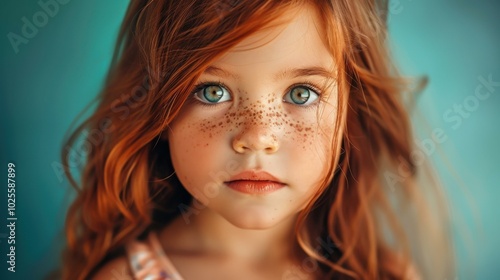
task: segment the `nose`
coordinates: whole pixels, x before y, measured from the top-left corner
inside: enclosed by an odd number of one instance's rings
[[[233,150],[241,154],[252,152],[258,152],[262,151],[268,154],[272,154],[278,151],[279,147],[279,141],[278,137],[267,124],[263,123],[252,123],[254,124],[245,125],[238,134],[233,137],[232,144]]]

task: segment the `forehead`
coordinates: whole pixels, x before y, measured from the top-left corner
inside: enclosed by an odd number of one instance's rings
[[[261,70],[277,70],[293,66],[298,67],[319,66],[333,70],[334,66],[334,61],[332,56],[322,39],[324,35],[323,29],[315,8],[311,6],[302,6],[297,8],[286,10],[277,20],[274,24],[259,31],[245,39],[221,57],[215,64],[231,67],[235,66],[236,71],[242,67],[249,66],[266,67]]]

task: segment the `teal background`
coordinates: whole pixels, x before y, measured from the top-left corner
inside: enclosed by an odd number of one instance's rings
[[[8,32],[21,33],[23,16],[30,19],[43,8],[35,1],[19,0],[15,1],[2,1],[0,12],[1,23],[0,30],[0,91],[1,95],[0,112],[1,173],[6,179],[8,161],[16,164],[17,183],[16,192],[16,273],[7,273],[6,256],[7,252],[6,205],[6,183],[2,183],[0,201],[0,279],[39,279],[58,264],[65,212],[69,203],[68,181],[60,178],[52,165],[58,162],[62,140],[70,124],[98,92],[110,61],[114,41],[128,1],[71,0],[60,8],[27,44],[21,44],[17,55],[7,37]],[[499,99],[500,87],[496,87],[487,99],[479,102],[458,125],[444,118],[443,114],[454,106],[472,98],[481,76],[487,79],[490,74],[493,81],[500,82],[500,37],[498,16],[500,5],[499,1],[432,0],[401,0],[392,2],[390,17],[390,29],[394,54],[404,75],[427,75],[431,82],[418,100],[418,107],[429,123],[427,131],[418,136],[420,140],[430,137],[432,129],[441,127],[447,137],[445,142],[436,145],[438,151],[431,154],[448,189],[454,215],[461,217],[469,233],[469,251],[463,242],[456,242],[461,273],[447,279],[500,279],[500,220],[497,200],[500,196],[498,162],[500,155]],[[449,172],[441,155],[451,164],[456,175]]]

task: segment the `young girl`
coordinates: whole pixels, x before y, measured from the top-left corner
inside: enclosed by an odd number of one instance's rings
[[[67,173],[79,192],[67,216],[67,248],[64,255],[63,279],[444,279],[454,277],[445,207],[440,189],[431,181],[423,183],[418,179],[425,174],[419,151],[413,144],[408,114],[404,106],[408,85],[391,65],[386,48],[385,2],[340,0],[322,1],[188,0],[184,1],[132,0],[121,29],[113,63],[96,111],[70,138],[64,151],[76,151],[67,147],[85,146],[85,163],[79,184]],[[71,152],[63,152],[66,167],[70,165]]]

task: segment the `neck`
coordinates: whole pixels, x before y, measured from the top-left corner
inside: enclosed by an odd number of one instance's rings
[[[230,223],[222,216],[208,208],[205,208],[195,215],[191,215],[188,223],[181,217],[177,218],[167,229],[176,242],[171,242],[182,248],[172,248],[175,250],[186,250],[207,255],[221,256],[248,261],[257,262],[282,260],[287,261],[293,261],[296,243],[293,233],[297,214],[270,228],[262,229],[244,229],[237,227]],[[171,248],[176,246],[169,245]]]

